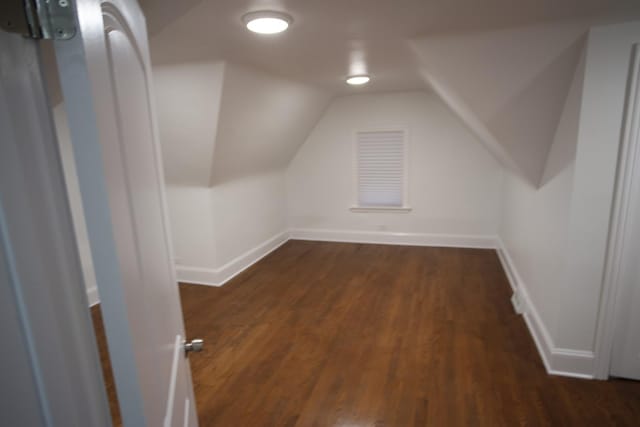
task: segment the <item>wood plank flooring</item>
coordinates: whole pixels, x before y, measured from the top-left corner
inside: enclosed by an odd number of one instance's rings
[[[510,301],[510,288],[494,251],[291,241],[219,289],[193,285],[180,285],[187,336],[205,338],[205,352],[190,356],[200,426],[399,426],[640,426],[640,383],[621,380],[602,382],[548,376],[522,318],[514,314]]]

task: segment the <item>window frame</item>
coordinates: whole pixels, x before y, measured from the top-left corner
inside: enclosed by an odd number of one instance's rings
[[[352,133],[352,192],[353,202],[349,210],[355,213],[409,213],[412,209],[409,203],[409,167],[410,133],[407,126],[390,125],[388,126],[382,126],[368,127],[355,129]],[[372,133],[375,132],[402,132],[404,137],[403,144],[404,144],[403,163],[402,196],[402,206],[364,206],[359,204],[359,172],[358,168],[359,152],[358,148],[359,134],[364,133]]]

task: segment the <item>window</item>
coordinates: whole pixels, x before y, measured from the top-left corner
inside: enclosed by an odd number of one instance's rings
[[[385,130],[383,131],[365,131],[356,133],[356,162],[357,206],[351,210],[395,210],[404,211],[409,210],[406,206],[406,153],[405,130]]]

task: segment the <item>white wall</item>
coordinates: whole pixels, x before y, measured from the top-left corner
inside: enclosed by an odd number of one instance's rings
[[[572,349],[594,350],[594,337],[596,332],[610,217],[615,184],[615,179],[632,48],[634,43],[640,43],[640,20],[632,23],[595,27],[590,30],[586,58],[584,88],[582,100],[570,223],[568,249],[569,256],[567,264],[568,271],[559,312],[556,340],[559,346]]]
[[[590,30],[585,55],[577,69],[552,148],[549,154],[541,187],[537,190],[513,177],[506,179],[504,213],[501,236],[512,267],[520,278],[518,285],[525,295],[527,320],[551,370],[572,375],[593,376],[605,348],[598,347],[598,324],[603,282],[603,276],[622,125],[628,75],[633,44],[640,41],[640,22],[595,27]]]
[[[203,268],[216,268],[216,250],[213,217],[214,212],[211,187],[180,186],[168,184],[166,190],[175,261],[178,266],[191,266]]]
[[[212,188],[213,213],[216,253],[216,265],[220,267],[228,263],[237,257],[286,231],[286,201],[284,175],[284,171],[276,171],[257,175],[253,175],[221,184]]]
[[[578,136],[578,132],[584,64],[583,59],[578,66],[561,116],[559,125],[548,156],[542,184],[537,188],[513,173],[507,173],[505,181],[503,218],[500,233],[505,248],[509,254],[523,282],[519,284],[528,293],[533,310],[537,310],[546,331],[555,330],[556,317],[560,301],[559,297],[565,280],[571,199],[573,188],[575,153]]]
[[[254,175],[215,186],[212,190],[214,227],[216,238],[217,265],[221,266],[279,234],[286,232],[286,201],[284,179],[284,174],[281,170],[258,175]]]
[[[198,283],[221,284],[232,275],[248,265],[269,250],[271,244],[276,245],[281,242],[287,229],[286,222],[286,197],[283,171],[275,171],[233,180],[211,187],[178,186],[172,185],[167,186],[167,191],[173,243],[179,280]]]
[[[486,149],[444,105],[435,94],[422,91],[398,93],[355,95],[335,99],[293,159],[287,171],[287,186],[289,226],[296,229],[389,231],[395,232],[487,236],[494,236],[497,232],[500,218],[503,169]],[[353,145],[354,131],[386,126],[406,127],[409,137],[409,201],[412,211],[408,213],[355,213],[350,211],[355,199]]]
[[[281,170],[230,181],[211,187],[202,187],[167,185],[167,192],[174,250],[179,271],[191,268],[210,270],[216,270],[275,236],[286,231],[286,204],[284,174]]]

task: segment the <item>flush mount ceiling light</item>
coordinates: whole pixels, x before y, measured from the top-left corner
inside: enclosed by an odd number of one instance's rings
[[[352,76],[349,76],[346,81],[347,84],[352,85],[363,85],[369,82],[370,80],[370,76],[366,75],[356,75]]]
[[[257,11],[245,14],[242,18],[243,23],[245,24],[246,28],[253,32],[260,34],[275,34],[280,33],[288,29],[289,26],[292,22],[292,17],[284,13],[272,11]]]

